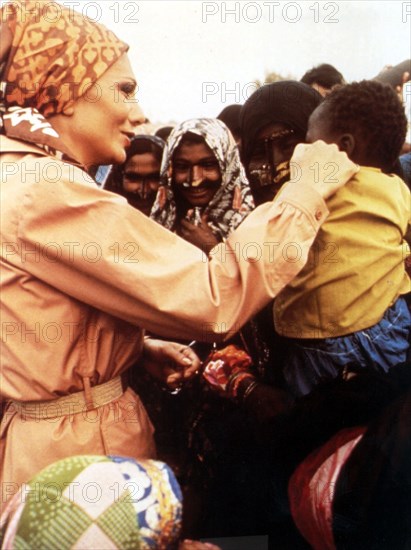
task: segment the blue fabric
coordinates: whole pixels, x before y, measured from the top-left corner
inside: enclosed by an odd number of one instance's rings
[[[106,181],[112,167],[112,165],[100,165],[97,170],[95,177],[96,183],[103,188]]]
[[[411,152],[409,152],[399,157],[399,161],[401,165],[403,171],[404,179],[408,186],[411,186]]]
[[[371,368],[381,372],[386,372],[392,367],[406,361],[411,331],[411,314],[404,298],[399,298],[392,307],[386,311],[381,321],[370,328],[341,337],[321,339],[286,339],[286,350],[284,368],[284,375],[289,389],[296,396],[301,396],[309,393],[317,384],[323,380],[334,378],[340,373],[345,366],[352,365],[365,368]]]

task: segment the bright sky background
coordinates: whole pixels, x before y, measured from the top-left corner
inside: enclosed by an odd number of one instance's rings
[[[201,116],[216,116],[229,103],[243,103],[255,88],[253,84],[255,78],[263,81],[266,72],[275,71],[285,75],[292,75],[299,79],[307,69],[324,62],[332,63],[349,81],[373,77],[387,64],[394,65],[411,57],[411,1],[324,1],[316,2],[311,0],[267,2],[230,1],[226,2],[191,0],[147,0],[114,2],[110,0],[103,0],[101,21],[130,44],[130,56],[139,85],[138,98],[148,118],[155,123]],[[93,7],[88,7],[88,15],[93,18]]]
[[[256,78],[263,82],[266,73],[272,71],[301,78],[305,71],[320,63],[329,62],[342,72],[347,81],[373,77],[387,64],[394,65],[411,57],[411,0],[347,0],[325,1],[302,0],[298,2],[276,1],[272,2],[179,0],[101,0],[97,2],[85,0],[59,0],[59,2],[103,23],[130,45],[129,55],[139,84],[138,99],[147,117],[154,123],[164,123],[202,116],[217,116],[224,106],[233,103],[243,103],[256,87],[252,84]]]

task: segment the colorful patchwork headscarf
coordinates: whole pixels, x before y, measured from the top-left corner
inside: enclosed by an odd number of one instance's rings
[[[152,210],[151,217],[169,230],[175,231],[177,222],[177,209],[169,170],[173,155],[180,143],[183,136],[188,132],[201,136],[214,154],[219,164],[222,177],[221,185],[210,202],[203,210],[201,214],[207,215],[207,222],[215,235],[221,241],[229,235],[254,208],[254,202],[244,170],[240,160],[238,148],[231,133],[224,123],[216,119],[201,118],[187,120],[174,128],[169,137],[164,150],[161,172],[162,183]]]
[[[52,155],[56,151],[67,152],[58,134],[46,119],[52,115],[60,113],[88,91],[90,87],[129,47],[103,26],[92,21],[80,14],[53,1],[45,0],[14,0],[3,5],[1,9],[2,42],[0,54],[0,96],[1,132],[12,138],[28,141],[47,149]]]
[[[130,458],[95,456],[75,456],[58,461],[44,469],[14,495],[5,508],[0,521],[0,548],[9,550],[57,548],[62,549],[106,549],[137,550],[174,549],[180,534],[182,511],[181,494],[179,486],[170,468],[162,462],[152,460],[138,461]]]

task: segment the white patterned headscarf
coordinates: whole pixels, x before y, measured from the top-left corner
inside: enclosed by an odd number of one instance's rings
[[[231,133],[225,124],[219,120],[210,118],[189,119],[175,127],[169,137],[164,151],[161,169],[161,184],[151,214],[153,219],[171,231],[176,230],[177,220],[177,210],[170,171],[170,167],[173,156],[180,143],[183,136],[189,132],[201,136],[214,154],[219,164],[222,177],[221,185],[208,205],[202,209],[201,215],[207,215],[207,222],[216,237],[221,241],[229,235],[254,208],[254,202],[246,175],[240,160],[238,148]]]

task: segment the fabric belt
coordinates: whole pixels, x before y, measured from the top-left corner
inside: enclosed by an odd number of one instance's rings
[[[10,401],[9,410],[13,408],[21,415],[29,419],[47,419],[61,417],[88,411],[100,407],[109,403],[120,397],[124,392],[127,386],[121,376],[118,376],[113,379],[105,383],[93,387],[85,388],[85,391],[76,392],[59,398],[45,401],[30,401],[26,402]]]

